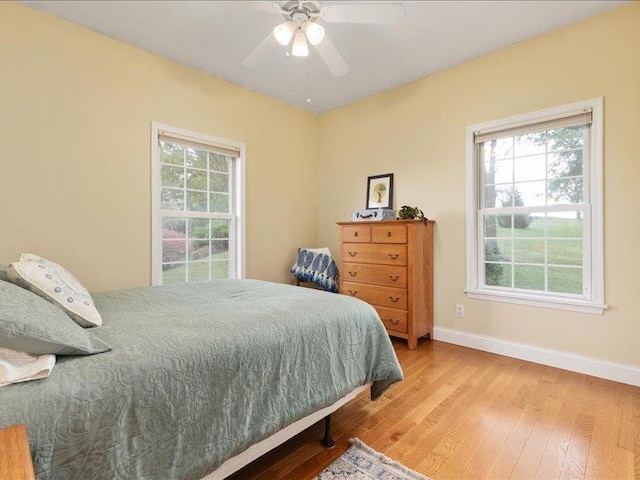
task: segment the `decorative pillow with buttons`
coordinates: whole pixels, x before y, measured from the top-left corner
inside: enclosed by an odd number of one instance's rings
[[[65,268],[54,262],[32,254],[22,254],[19,261],[10,264],[8,273],[10,281],[44,298],[60,308],[79,325],[83,327],[96,327],[102,325],[102,319],[95,307],[92,298],[89,293],[75,277]]]

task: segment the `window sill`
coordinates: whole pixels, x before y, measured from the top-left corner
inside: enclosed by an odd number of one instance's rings
[[[465,288],[464,290],[468,298],[531,306],[561,310],[573,311],[590,314],[603,315],[604,311],[609,307],[605,304],[581,300],[553,298],[542,298],[539,296],[516,293],[484,290],[469,288]]]

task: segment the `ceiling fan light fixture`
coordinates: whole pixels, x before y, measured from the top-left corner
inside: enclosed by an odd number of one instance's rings
[[[314,46],[319,44],[323,40],[325,33],[325,28],[315,22],[311,21],[307,21],[304,27],[305,34],[310,44]]]
[[[293,42],[292,52],[292,56],[305,57],[309,55],[309,51],[306,38],[304,32],[300,29],[298,29],[295,34],[294,43]]]
[[[287,21],[275,27],[273,32],[276,39],[281,45],[286,46],[290,43],[296,29],[296,25],[291,21]]]

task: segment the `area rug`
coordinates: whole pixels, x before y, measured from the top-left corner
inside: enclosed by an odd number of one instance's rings
[[[317,476],[314,480],[429,480],[427,477],[408,468],[376,451],[356,438],[351,440],[351,447]]]

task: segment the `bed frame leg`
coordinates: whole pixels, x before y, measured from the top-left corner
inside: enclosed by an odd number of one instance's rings
[[[325,417],[325,431],[323,440],[321,441],[321,445],[326,448],[331,448],[335,447],[335,443],[333,439],[331,438],[330,423],[331,419],[331,415],[329,415]]]

